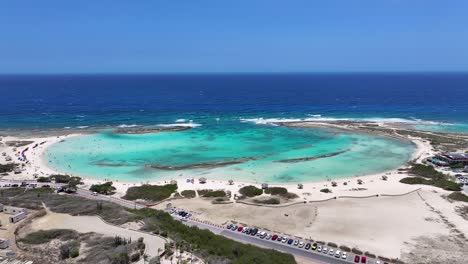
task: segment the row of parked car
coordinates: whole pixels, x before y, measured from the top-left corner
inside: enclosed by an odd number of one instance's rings
[[[307,250],[311,250],[339,258],[347,261],[348,257],[347,252],[330,248],[325,245],[314,243],[303,242],[298,240],[275,234],[270,234],[253,227],[246,227],[240,226],[233,224],[228,224],[226,227],[228,230],[240,232],[249,235],[258,237],[262,239],[274,241],[286,244]],[[360,256],[356,255],[354,258],[354,263],[367,263],[367,256]],[[378,259],[375,263],[379,264],[381,263]]]

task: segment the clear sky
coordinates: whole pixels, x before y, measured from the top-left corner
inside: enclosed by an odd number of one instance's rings
[[[0,0],[0,73],[89,73],[138,72],[319,72],[368,71],[468,71],[468,0],[266,0],[214,0],[210,1],[200,0],[81,0],[77,1],[55,0]]]

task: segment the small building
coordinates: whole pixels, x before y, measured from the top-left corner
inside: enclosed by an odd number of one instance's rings
[[[9,217],[10,221],[10,223],[16,223],[22,220],[23,219],[25,219],[27,215],[26,212],[20,212],[16,214]]]
[[[437,155],[436,158],[443,161],[448,163],[448,165],[457,164],[461,164],[468,165],[468,153],[444,153]]]
[[[0,249],[5,249],[9,247],[9,240],[7,239],[0,238]]]

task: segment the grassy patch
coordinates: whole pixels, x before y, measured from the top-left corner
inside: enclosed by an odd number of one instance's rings
[[[246,186],[239,189],[239,193],[243,195],[243,196],[252,197],[258,196],[262,194],[263,194],[263,190],[251,185],[250,186]]]
[[[447,176],[446,175],[442,173],[437,171],[433,166],[421,164],[412,164],[411,168],[409,170],[409,174],[417,176],[419,176],[427,178],[436,179],[444,178]]]
[[[270,188],[266,188],[265,191],[266,194],[277,195],[284,195],[288,193],[287,189],[282,187],[268,187]]]
[[[224,197],[226,196],[226,192],[223,190],[217,190],[215,191],[211,191],[204,194],[203,193],[203,197]]]
[[[141,186],[134,187],[130,187],[127,191],[126,195],[121,198],[125,199],[130,200],[142,199],[157,202],[169,198],[177,189],[177,184],[170,184],[159,186],[161,185],[150,185],[146,184]]]
[[[278,198],[274,197],[266,199],[254,199],[255,204],[256,203],[263,204],[271,204],[273,205],[280,204],[280,200]]]
[[[196,192],[193,190],[185,190],[181,192],[181,195],[186,198],[195,198],[196,196]]]
[[[332,193],[332,191],[330,189],[326,188],[325,189],[321,189],[320,192],[327,193]]]
[[[55,239],[68,240],[77,239],[78,237],[78,233],[72,230],[64,229],[53,229],[51,230],[42,230],[35,232],[27,234],[25,237],[20,239],[19,241],[26,244],[42,244],[47,243]]]
[[[460,184],[457,183],[443,178],[435,179],[427,179],[420,177],[405,177],[400,180],[401,183],[410,184],[417,184],[430,185],[441,188],[445,190],[454,191],[459,191],[462,189]]]
[[[449,195],[448,196],[449,199],[453,200],[460,201],[468,203],[468,196],[460,192],[454,192]]]

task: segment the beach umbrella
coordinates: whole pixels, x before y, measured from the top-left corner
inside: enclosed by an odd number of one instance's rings
[[[333,183],[331,183],[333,187],[336,187],[337,186],[337,182],[333,181],[331,182]]]
[[[199,177],[199,182],[202,184],[206,183],[207,179],[203,177],[201,177],[200,179]]]
[[[358,179],[357,182],[359,184],[363,184],[363,181],[360,179]]]
[[[298,189],[303,189],[303,184],[300,183],[297,185]]]
[[[231,179],[228,180],[229,185],[233,185],[234,181]]]
[[[388,176],[384,175],[382,176],[382,180],[386,181],[388,178]]]

